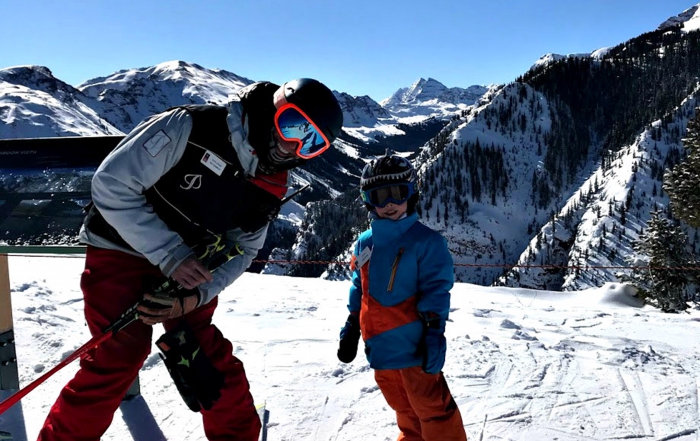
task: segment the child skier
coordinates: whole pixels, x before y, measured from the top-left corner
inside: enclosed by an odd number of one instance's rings
[[[360,334],[365,342],[365,352],[371,368],[375,369],[375,379],[388,404],[396,413],[400,434],[397,441],[467,441],[460,413],[441,371],[445,360],[446,344],[444,333],[450,302],[450,290],[454,284],[453,262],[444,237],[419,222],[415,211],[418,200],[417,177],[415,170],[407,159],[388,154],[365,165],[360,182],[362,198],[371,215],[371,228],[359,236],[352,257],[352,283],[349,296],[349,315],[340,335],[338,358],[346,364],[355,359]]]

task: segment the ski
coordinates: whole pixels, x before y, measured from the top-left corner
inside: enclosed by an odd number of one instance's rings
[[[267,441],[267,424],[268,426],[270,412],[266,408],[266,404],[263,404],[256,406],[256,409],[262,425],[260,434],[259,441]]]

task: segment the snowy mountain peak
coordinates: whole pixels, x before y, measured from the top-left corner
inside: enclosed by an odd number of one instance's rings
[[[187,82],[201,86],[208,85],[212,87],[217,83],[233,83],[239,88],[252,83],[254,81],[220,69],[208,69],[196,64],[178,60],[174,60],[147,67],[121,70],[106,77],[100,77],[89,80],[77,87],[88,94],[105,86],[110,89],[124,90],[134,82],[147,80],[152,81],[164,81]]]
[[[603,48],[597,50],[590,54],[588,53],[581,53],[562,55],[563,54],[548,53],[541,56],[531,67],[531,69],[539,67],[548,65],[560,60],[570,58],[586,58],[590,57],[599,58],[610,49],[608,48]]]
[[[400,89],[389,98],[380,102],[384,107],[402,104],[407,104],[432,100],[438,98],[443,92],[447,90],[447,87],[438,81],[432,78],[424,79],[425,78],[420,78],[409,87]]]
[[[681,25],[684,31],[688,32],[692,30],[700,29],[700,3],[692,7],[687,9],[676,16],[671,17],[658,26],[659,30],[669,29]],[[557,61],[568,58],[583,58],[590,57],[598,60],[608,53],[611,47],[605,47],[594,51],[590,54],[584,53],[580,53],[564,55],[552,53],[545,54],[536,61],[531,68],[536,68],[541,66],[545,66]]]
[[[368,96],[362,96],[354,97],[346,93],[334,91],[334,94],[340,105],[343,112],[344,118],[343,123],[344,127],[373,127],[378,124],[378,118],[384,118],[388,119],[392,116],[382,107],[378,103]]]
[[[391,111],[391,107],[406,105],[417,105],[440,102],[456,105],[462,104],[471,105],[486,91],[487,87],[475,85],[465,89],[458,87],[448,88],[440,82],[432,78],[425,79],[421,78],[408,87],[400,89],[390,97],[380,102],[383,107],[387,108]]]
[[[389,98],[382,100],[379,104],[397,118],[414,121],[431,117],[445,118],[451,116],[455,113],[475,103],[488,89],[483,86],[475,85],[465,89],[457,87],[449,88],[440,82],[432,78],[420,78],[409,87],[399,89]]]
[[[44,76],[53,77],[53,75],[50,69],[44,66],[34,65],[20,65],[0,69],[0,77],[4,77],[8,75],[17,75],[26,74],[30,72]]]
[[[437,99],[447,90],[447,87],[438,81],[432,78],[424,79],[420,77],[406,92],[402,98],[402,102],[407,103]]]
[[[0,69],[0,80],[5,82],[23,86],[30,88],[43,90],[47,88],[54,90],[61,89],[65,90],[72,87],[54,77],[50,69],[44,66],[32,65],[22,65]]]
[[[50,69],[42,66],[27,65],[0,69],[0,137],[5,139],[16,138],[56,136],[86,136],[119,134],[120,132],[101,118],[95,110],[97,103],[73,87],[55,78]]]
[[[689,8],[676,16],[671,17],[659,25],[658,29],[661,30],[667,29],[682,25],[684,31],[688,32],[700,28],[700,13],[698,12],[700,4],[697,4]]]
[[[185,61],[175,60],[158,64],[149,69],[153,74],[164,79],[172,79],[174,80],[182,78],[194,80],[204,78],[212,78],[240,83],[242,88],[253,81],[230,72],[216,68],[210,69],[205,68],[195,63],[189,63]]]
[[[105,115],[116,127],[125,132],[130,131],[139,121],[152,114],[160,112],[170,107],[187,104],[226,104],[232,94],[254,81],[220,69],[208,69],[196,64],[178,60],[174,60],[147,67],[121,70],[109,76],[96,78],[85,82],[77,87],[85,94],[96,99],[105,106]]]

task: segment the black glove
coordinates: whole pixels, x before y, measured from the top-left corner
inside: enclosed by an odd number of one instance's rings
[[[428,318],[423,315],[423,326],[424,330],[422,339],[418,351],[423,356],[422,369],[425,373],[432,374],[436,374],[440,372],[444,366],[446,351],[446,340],[444,336],[445,326],[445,320],[438,318]]]
[[[157,340],[156,344],[164,355],[159,354],[163,360],[180,394],[187,405],[192,411],[199,412],[201,408],[208,410],[219,397],[224,383],[224,375],[216,369],[202,350],[196,338],[186,323],[183,322],[174,329],[166,333]]]
[[[339,360],[344,363],[350,363],[355,359],[357,352],[360,335],[360,329],[358,317],[356,315],[350,314],[347,319],[345,324],[340,333],[340,339],[339,348],[337,354]]]

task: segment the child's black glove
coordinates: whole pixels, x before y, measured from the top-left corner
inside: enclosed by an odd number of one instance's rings
[[[418,350],[423,356],[422,368],[425,373],[432,374],[436,374],[440,372],[444,365],[446,353],[446,340],[444,336],[445,326],[445,320],[438,318],[429,318],[423,315],[423,325],[424,329],[423,336]]]
[[[344,363],[349,363],[353,361],[357,353],[359,339],[361,334],[358,317],[356,315],[350,314],[347,319],[345,324],[340,333],[340,339],[339,348],[337,354],[339,360]]]

